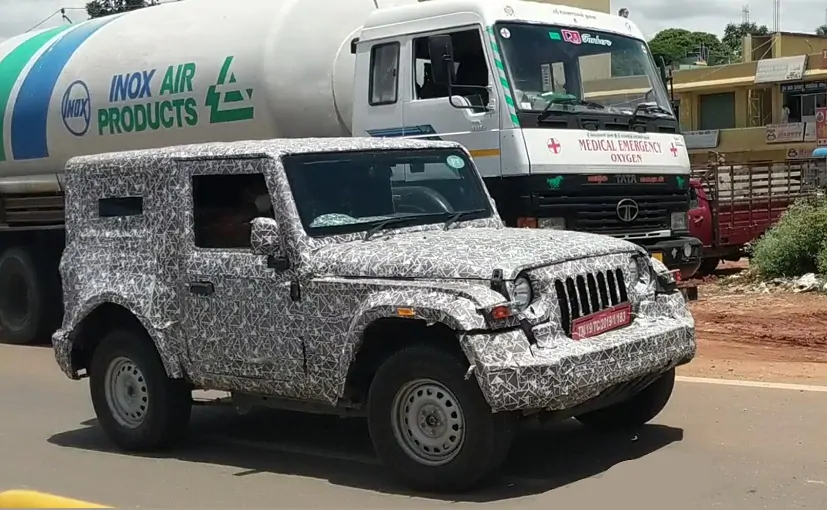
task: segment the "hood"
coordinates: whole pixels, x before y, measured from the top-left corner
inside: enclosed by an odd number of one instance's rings
[[[489,279],[494,269],[502,269],[504,278],[511,279],[524,269],[540,267],[572,260],[625,252],[632,253],[640,249],[636,245],[612,237],[576,232],[537,229],[499,228],[457,228],[446,231],[440,230],[401,233],[383,233],[366,242],[360,240],[328,245],[317,250],[311,258],[312,273],[322,276],[441,279]]]

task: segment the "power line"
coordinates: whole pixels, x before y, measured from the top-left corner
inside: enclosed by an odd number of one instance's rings
[[[86,7],[62,7],[40,21],[24,32],[26,33],[35,30],[54,17],[59,14],[63,20],[72,25],[72,20],[66,15],[66,11],[75,10],[87,11]],[[129,6],[125,9],[126,11],[133,10],[145,7],[157,6],[174,1],[181,1],[179,0],[148,0],[147,5],[133,5]]]

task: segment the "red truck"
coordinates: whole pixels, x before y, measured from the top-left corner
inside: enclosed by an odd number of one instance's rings
[[[693,170],[690,186],[691,201],[689,215],[689,234],[703,242],[703,261],[696,275],[702,276],[713,272],[721,260],[735,261],[746,255],[745,248],[773,225],[793,202],[814,192],[818,172],[816,163],[807,161],[801,162],[790,161],[781,163],[762,162],[739,165],[727,165],[711,164],[707,167]]]

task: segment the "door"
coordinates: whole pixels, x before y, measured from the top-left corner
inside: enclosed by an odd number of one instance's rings
[[[188,182],[193,213],[184,255],[185,261],[181,280],[184,312],[184,333],[187,337],[190,358],[197,373],[208,379],[218,376],[290,382],[287,386],[298,390],[304,380],[304,350],[298,329],[290,319],[299,313],[290,296],[291,270],[282,271],[268,267],[267,257],[253,254],[250,247],[250,221],[255,217],[273,215],[268,189],[262,169],[268,160],[258,160],[252,166],[249,160],[217,160],[208,162],[182,163],[191,166]],[[230,380],[230,385],[240,385],[239,389],[245,389],[244,384]]]
[[[490,95],[497,94],[489,59],[486,52],[481,28],[476,25],[422,34],[414,38],[407,46],[411,52],[402,60],[412,62],[412,71],[401,75],[410,77],[401,88],[404,99],[404,115],[406,136],[441,139],[459,142],[469,149],[483,177],[500,177],[500,117],[497,108],[488,111],[485,106],[497,104]],[[449,103],[447,87],[434,84],[431,79],[431,63],[428,45],[428,36],[447,33],[451,36],[454,54],[457,82],[453,90],[452,103],[470,108],[456,108]]]

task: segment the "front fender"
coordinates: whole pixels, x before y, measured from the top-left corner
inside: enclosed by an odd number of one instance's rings
[[[71,357],[74,341],[72,333],[92,312],[102,305],[110,303],[120,306],[132,313],[142,325],[152,340],[160,356],[168,377],[175,378],[183,377],[183,372],[179,357],[173,348],[167,332],[173,323],[169,321],[162,321],[158,315],[154,316],[149,312],[151,304],[110,291],[76,299],[78,304],[70,310],[66,310],[61,328],[53,336],[53,342],[55,354],[58,363],[70,377],[76,377],[72,366]]]
[[[383,318],[396,318],[422,320],[429,324],[440,323],[458,332],[478,330],[486,328],[485,320],[476,310],[481,307],[489,305],[497,299],[493,292],[483,288],[484,292],[480,292],[475,289],[466,291],[455,289],[433,289],[407,287],[403,289],[385,290],[372,293],[357,310],[347,332],[345,342],[338,358],[338,397],[343,396],[349,369],[362,344],[365,330],[371,323]],[[400,313],[400,309],[404,309],[404,313]]]

